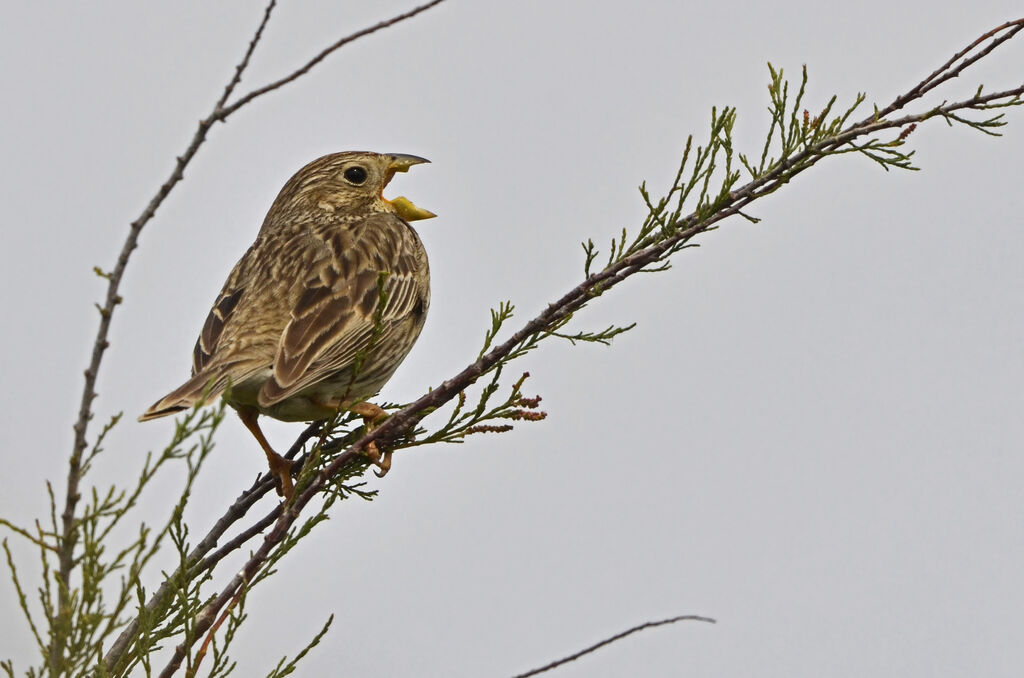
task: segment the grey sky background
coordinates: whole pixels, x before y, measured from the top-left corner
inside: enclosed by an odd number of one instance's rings
[[[638,322],[610,348],[551,344],[514,366],[532,373],[526,391],[541,393],[548,420],[457,446],[400,452],[376,502],[347,502],[247,602],[251,619],[236,647],[240,676],[264,675],[283,654],[294,655],[333,612],[335,626],[298,672],[304,676],[501,676],[532,668],[638,622],[689,612],[720,620],[646,632],[559,671],[559,676],[1019,676],[1024,665],[1021,385],[1024,381],[1024,193],[1020,189],[1024,111],[1012,110],[1002,140],[932,122],[911,137],[922,172],[886,173],[865,158],[829,160],[751,210],[763,222],[730,221],[677,258],[672,272],[630,280],[577,318],[580,330]],[[737,145],[755,154],[767,128],[767,60],[794,77],[808,64],[812,113],[834,93],[885,105],[981,33],[1022,13],[1019,2],[894,2],[876,8],[792,0],[755,4],[531,2],[484,3],[453,0],[405,24],[346,47],[308,76],[215,127],[185,178],[145,231],[128,273],[99,387],[95,428],[113,412],[126,411],[92,482],[125,482],[136,474],[146,451],[164,446],[173,422],[135,424],[136,415],[187,375],[193,339],[230,267],[250,243],[278,189],[295,170],[322,153],[355,149],[415,153],[434,161],[396,179],[389,189],[440,215],[418,227],[431,257],[434,297],[424,334],[382,397],[406,402],[464,367],[477,353],[493,305],[511,298],[523,323],[582,276],[581,239],[601,242],[642,220],[641,180],[659,192],[670,183],[688,132],[703,140],[711,106],[738,106]],[[6,304],[0,422],[5,447],[0,513],[23,524],[47,515],[46,479],[60,492],[103,283],[90,269],[111,267],[124,235],[223,88],[260,18],[263,3],[183,1],[159,4],[112,1],[100,3],[5,3],[0,48],[4,103],[0,176],[5,226],[0,261]],[[311,0],[280,5],[240,90],[284,75],[335,38],[411,6],[409,2],[341,3]],[[194,532],[203,532],[264,466],[264,455],[232,416],[188,509]],[[1011,44],[943,92],[951,100],[1021,82],[1024,44]],[[34,652],[9,585],[0,586],[0,653],[23,667]],[[150,523],[177,486],[169,477],[142,506]],[[268,425],[271,442],[285,447],[301,426]],[[30,582],[38,559],[18,545],[22,576]]]

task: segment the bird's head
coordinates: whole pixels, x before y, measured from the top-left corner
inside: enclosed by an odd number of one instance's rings
[[[430,162],[416,155],[351,151],[323,156],[302,168],[287,182],[275,202],[274,208],[286,209],[292,206],[310,206],[331,212],[341,213],[366,210],[392,212],[409,221],[431,218],[436,215],[415,205],[404,196],[389,200],[383,197],[383,191],[396,172],[406,172],[411,166]]]

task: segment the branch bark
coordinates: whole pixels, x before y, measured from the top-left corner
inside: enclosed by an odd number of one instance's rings
[[[715,624],[715,619],[693,615],[685,615],[662,620],[643,623],[611,636],[581,650],[537,668],[515,676],[512,678],[530,678],[554,669],[565,664],[570,663],[605,646],[609,645],[635,633],[660,626],[669,625],[682,621],[697,621]]]

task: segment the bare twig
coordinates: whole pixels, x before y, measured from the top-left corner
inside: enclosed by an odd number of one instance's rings
[[[944,117],[961,110],[982,109],[993,102],[1022,96],[1023,86],[983,96],[979,92],[972,98],[887,121],[880,115],[874,115],[794,154],[740,188],[723,196],[712,214],[694,212],[675,221],[671,233],[612,263],[600,272],[588,275],[585,280],[551,304],[503,343],[493,348],[454,376],[395,414],[340,453],[325,468],[321,469],[302,493],[296,497],[289,511],[282,512],[273,528],[237,575],[201,611],[195,623],[195,634],[204,634],[215,621],[220,610],[233,599],[244,582],[251,581],[277,545],[283,541],[307,504],[373,441],[393,439],[410,430],[422,417],[452,399],[511,354],[532,336],[555,328],[596,295],[604,293],[627,278],[667,258],[696,236],[716,227],[717,223],[731,216],[743,214],[743,209],[752,202],[771,193],[825,157],[858,138],[889,129],[897,129],[936,117]],[[1024,26],[1023,18],[985,34],[885,110],[890,113],[934,89],[935,85],[959,74],[979,58],[972,57],[953,67],[954,62],[989,38],[1006,30],[981,51],[982,57],[1014,35]],[[169,675],[178,667],[188,651],[188,643],[181,643],[168,663]]]
[[[394,25],[428,10],[445,0],[432,0],[409,11],[378,23],[340,39],[317,54],[305,64],[290,74],[277,80],[255,89],[243,96],[239,100],[223,109],[223,119],[256,98],[279,88],[295,80],[305,74],[325,58],[348,43]]]
[[[943,83],[958,76],[968,67],[986,56],[1003,43],[1013,38],[1024,26],[1023,19],[1005,23],[983,34],[970,44],[955,54],[941,66],[905,94],[898,97],[888,106],[877,113],[877,118],[881,118],[903,107],[908,103],[923,96]],[[991,38],[990,43],[969,57],[963,58]],[[965,60],[954,68],[954,64],[961,58]]]
[[[135,249],[142,229],[151,219],[174,187],[183,177],[185,168],[205,140],[213,120],[211,115],[200,122],[197,130],[185,152],[178,158],[170,176],[160,187],[141,214],[132,223],[113,270],[103,276],[109,281],[106,297],[100,312],[100,319],[89,365],[85,372],[85,379],[78,417],[74,427],[74,442],[70,460],[60,543],[59,566],[57,574],[58,600],[49,659],[50,673],[56,676],[62,661],[67,634],[67,622],[70,618],[70,577],[74,561],[74,550],[77,538],[75,521],[82,472],[81,463],[82,455],[88,444],[86,438],[88,426],[93,416],[92,403],[97,395],[95,386],[104,353],[109,346],[109,329],[116,306],[121,303],[120,284],[132,253]],[[271,0],[242,60],[217,103],[214,112],[220,109],[239,81],[262,35],[276,1]]]
[[[572,662],[605,646],[609,645],[630,635],[644,630],[661,626],[674,624],[681,621],[699,621],[714,624],[716,619],[693,615],[685,615],[657,621],[643,623],[609,637],[577,652],[540,667],[521,674],[517,674],[514,678],[527,678],[541,674],[568,663]]]
[[[265,9],[262,20],[251,40],[242,61],[236,67],[234,75],[226,86],[222,95],[215,105],[214,111],[222,110],[237,85],[239,84],[253,54],[262,37],[263,32],[269,21],[272,12],[276,5],[276,0],[270,0]]]

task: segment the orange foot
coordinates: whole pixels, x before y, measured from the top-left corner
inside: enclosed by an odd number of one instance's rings
[[[371,431],[378,425],[388,418],[387,412],[377,405],[369,402],[359,402],[349,406],[348,409],[362,418],[367,433]],[[391,468],[392,452],[387,449],[382,455],[374,440],[366,446],[365,454],[378,469],[375,473],[378,477],[384,477]]]

